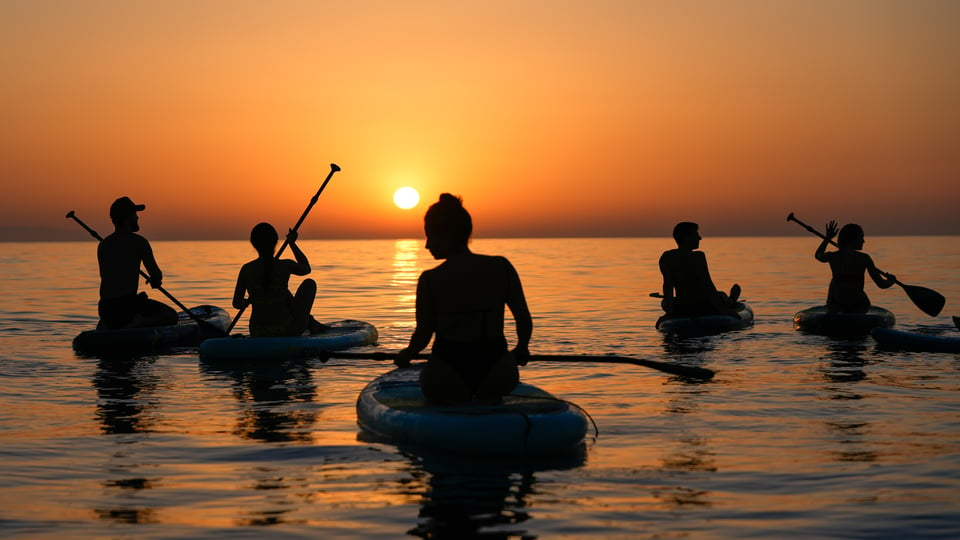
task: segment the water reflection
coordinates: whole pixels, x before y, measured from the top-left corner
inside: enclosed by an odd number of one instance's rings
[[[712,352],[715,348],[715,339],[711,337],[687,337],[671,334],[664,334],[662,345],[665,355],[676,360],[696,361],[695,365],[699,365],[703,363],[703,355]]]
[[[827,355],[821,358],[820,372],[826,380],[835,383],[855,383],[866,379],[866,372],[862,369],[868,362],[863,355],[867,352],[868,346],[862,341],[835,340],[827,346]],[[841,384],[827,387],[830,392],[834,393],[833,399],[861,399],[860,395],[852,394],[854,387]]]
[[[148,431],[156,421],[151,414],[156,407],[152,397],[159,383],[152,371],[155,361],[154,357],[133,358],[125,356],[118,357],[103,357],[99,359],[92,381],[97,393],[96,416],[101,425],[101,431],[106,434],[119,434],[138,433]]]
[[[314,403],[317,396],[317,386],[313,379],[309,359],[286,359],[239,362],[217,362],[201,361],[200,366],[203,374],[229,382],[233,396],[241,406],[239,410],[233,434],[244,439],[269,443],[284,442],[313,443],[313,428],[318,416]],[[244,513],[236,522],[239,526],[269,526],[304,522],[292,517],[304,501],[298,499],[296,494],[308,492],[309,479],[304,475],[290,475],[288,470],[265,464],[253,467],[246,473],[251,483],[248,488],[264,495],[262,503]]]
[[[418,263],[421,246],[421,242],[417,240],[396,240],[393,264],[393,274],[390,282],[390,286],[400,291],[397,300],[398,305],[405,306],[404,311],[413,312],[414,307],[416,286],[421,270]]]
[[[201,362],[201,372],[230,381],[232,394],[241,405],[234,434],[246,439],[268,442],[312,442],[312,428],[318,414],[312,405],[316,397],[317,388],[310,373],[309,360],[303,359],[240,362]]]
[[[575,451],[561,455],[535,458],[490,458],[424,454],[408,455],[411,461],[409,469],[410,479],[401,486],[405,493],[421,493],[421,498],[418,524],[406,534],[426,539],[457,539],[474,538],[497,539],[517,538],[532,539],[538,537],[527,532],[522,524],[534,518],[529,511],[531,496],[545,496],[543,484],[537,481],[537,473],[553,470],[566,470],[584,466],[586,459],[586,450],[582,446]]]
[[[100,357],[92,381],[98,396],[95,415],[101,426],[101,432],[107,435],[129,435],[149,432],[157,422],[154,395],[160,384],[160,378],[154,373],[155,357]],[[138,492],[155,488],[160,479],[142,476],[140,472],[144,467],[134,456],[133,448],[141,440],[137,437],[121,437],[116,440],[120,446],[111,456],[109,470],[122,476],[100,483],[110,493],[114,493],[122,501],[115,507],[95,508],[94,512],[101,519],[128,524],[158,523],[160,520],[155,509],[142,506],[142,502],[137,502]]]
[[[870,362],[863,357],[868,348],[864,341],[835,340],[827,346],[827,353],[821,360],[820,373],[827,382],[823,389],[826,399],[837,402],[850,402],[846,404],[838,404],[841,408],[825,421],[825,425],[834,438],[834,445],[830,446],[829,453],[835,462],[875,462],[880,455],[870,447],[871,423],[865,419],[868,415],[863,409],[866,405],[858,402],[866,398],[858,389],[857,383],[867,379],[867,374],[863,368]]]

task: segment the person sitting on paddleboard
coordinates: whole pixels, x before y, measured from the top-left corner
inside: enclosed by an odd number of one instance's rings
[[[232,304],[235,309],[243,309],[247,304],[252,307],[249,324],[251,336],[260,337],[299,336],[309,329],[311,334],[323,332],[327,327],[316,321],[310,314],[316,296],[317,286],[313,279],[305,279],[294,294],[289,293],[288,284],[291,275],[303,276],[311,272],[309,261],[297,244],[298,232],[291,230],[287,236],[287,241],[296,260],[274,258],[278,235],[274,227],[268,223],[259,223],[251,230],[250,241],[258,254],[257,258],[243,265],[239,273]]]
[[[519,382],[518,365],[525,365],[529,359],[528,345],[532,335],[533,324],[518,273],[506,257],[475,254],[467,247],[472,231],[472,220],[459,197],[444,192],[424,216],[426,247],[436,260],[445,260],[440,265],[421,274],[418,281],[416,299],[416,327],[408,346],[397,354],[395,363],[402,368],[434,338],[430,359],[420,373],[420,383],[424,394],[431,401],[453,403],[494,401],[512,390]],[[512,351],[508,351],[504,328],[505,306],[509,307],[516,324],[517,341]]]
[[[826,232],[823,240],[815,252],[815,258],[822,263],[829,263],[832,274],[826,304],[829,312],[866,313],[871,305],[870,301],[864,290],[864,274],[868,273],[879,288],[887,289],[896,283],[896,277],[891,274],[885,274],[877,269],[871,257],[861,251],[864,244],[864,231],[858,224],[848,224],[838,231],[836,221],[830,221],[826,226]],[[838,251],[827,252],[826,247],[836,235]]]
[[[661,306],[668,316],[685,317],[719,314],[735,314],[736,303],[740,293],[740,285],[734,284],[729,295],[717,290],[710,276],[705,255],[702,251],[697,251],[701,238],[698,231],[698,224],[690,222],[681,222],[674,227],[673,236],[679,248],[664,251],[659,260],[659,267],[663,277],[662,296]]]
[[[109,214],[115,228],[114,232],[103,239],[99,244],[97,252],[100,278],[100,300],[98,305],[99,321],[97,329],[110,329],[175,325],[179,319],[176,310],[161,302],[148,298],[145,292],[138,293],[141,263],[149,277],[148,282],[154,289],[162,286],[162,273],[156,261],[150,244],[147,239],[137,233],[140,229],[138,212],[145,209],[145,205],[135,203],[128,197],[122,197],[115,200],[110,208]]]

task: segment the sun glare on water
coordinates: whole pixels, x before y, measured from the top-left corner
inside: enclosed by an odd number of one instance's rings
[[[417,191],[411,187],[401,187],[394,192],[393,200],[397,207],[404,209],[410,209],[415,207],[419,202],[420,197]]]

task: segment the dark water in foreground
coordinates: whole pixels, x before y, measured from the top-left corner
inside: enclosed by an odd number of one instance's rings
[[[362,386],[389,367],[373,361],[300,361],[248,368],[205,365],[193,354],[159,355],[124,361],[77,357],[69,346],[74,335],[95,325],[96,272],[94,243],[0,244],[0,509],[0,537],[31,538],[663,538],[960,538],[960,355],[878,351],[872,340],[835,340],[795,333],[790,322],[795,311],[823,302],[829,270],[812,259],[816,238],[732,238],[704,240],[715,281],[724,288],[738,281],[757,315],[757,326],[743,332],[681,341],[667,340],[652,328],[660,308],[647,294],[659,287],[656,258],[672,244],[667,239],[476,240],[475,251],[508,255],[521,274],[536,323],[533,352],[624,355],[703,366],[718,371],[711,383],[680,379],[635,366],[531,363],[520,376],[588,410],[600,431],[580,455],[501,461],[406,453],[358,438],[354,402]],[[358,318],[378,325],[382,349],[399,349],[411,332],[416,275],[434,264],[419,241],[303,241],[322,291],[314,312],[323,320]],[[917,311],[900,289],[867,289],[874,302],[897,313],[899,327],[952,332],[949,314],[960,314],[960,238],[956,237],[869,238],[867,247],[881,268],[895,272],[905,283],[933,287],[949,299],[942,317],[932,319]],[[155,242],[167,289],[188,305],[213,303],[227,308],[238,266],[254,254],[243,242]]]

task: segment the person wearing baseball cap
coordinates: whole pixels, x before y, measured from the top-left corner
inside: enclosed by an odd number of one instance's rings
[[[100,320],[97,329],[108,329],[173,325],[179,320],[176,310],[166,304],[149,298],[145,292],[138,293],[141,263],[149,277],[148,282],[154,289],[162,285],[162,273],[156,261],[151,247],[147,239],[137,233],[140,229],[138,212],[145,210],[145,205],[135,203],[127,196],[115,200],[110,207],[109,214],[115,228],[114,232],[102,240],[97,248],[100,278],[100,300],[98,306]]]

